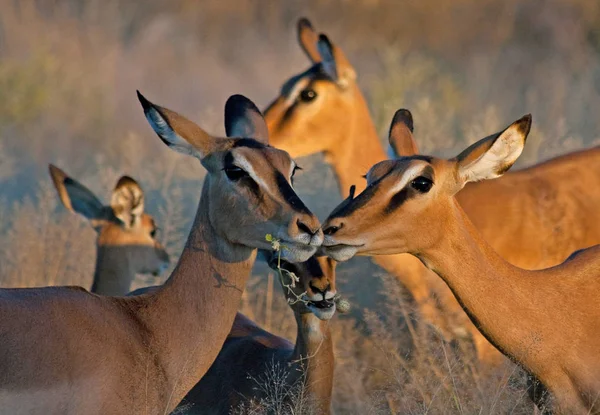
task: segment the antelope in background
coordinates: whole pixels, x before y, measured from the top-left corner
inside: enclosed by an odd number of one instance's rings
[[[307,261],[324,239],[318,220],[303,204],[290,186],[295,164],[285,152],[268,146],[267,129],[259,110],[246,98],[238,95],[230,97],[225,107],[226,138],[213,137],[179,114],[151,103],[138,93],[146,118],[164,143],[175,150],[198,158],[208,171],[193,226],[178,264],[165,284],[149,294],[129,297],[98,296],[78,287],[55,287],[0,290],[0,407],[4,412],[14,414],[68,414],[169,413],[206,372],[218,354],[230,330],[247,280],[258,249],[271,250],[271,245],[264,239],[267,232],[280,240],[289,248],[281,253],[287,261]]]
[[[600,246],[579,251],[563,263],[552,268],[534,271],[521,269],[504,260],[485,240],[454,197],[466,183],[499,177],[511,167],[521,153],[531,126],[531,116],[525,116],[501,132],[480,140],[451,160],[415,155],[378,163],[367,174],[368,187],[355,198],[352,194],[333,211],[323,227],[325,235],[324,251],[339,262],[355,255],[374,255],[410,252],[448,284],[466,312],[488,340],[506,355],[540,380],[553,393],[557,407],[568,414],[585,414],[599,409],[600,381],[600,309],[597,305],[600,291]]]
[[[242,314],[237,314],[230,333],[219,355],[207,373],[183,400],[177,413],[194,414],[225,414],[252,400],[256,402],[268,397],[258,387],[257,383],[272,366],[283,368],[286,374],[286,402],[298,399],[293,392],[299,387],[306,386],[306,407],[302,407],[303,412],[329,414],[331,410],[334,364],[333,343],[328,321],[335,315],[336,305],[333,299],[336,293],[335,280],[335,262],[331,258],[314,256],[304,263],[290,263],[283,260],[281,267],[296,274],[300,283],[290,290],[282,286],[283,292],[294,314],[297,325],[297,336],[295,345],[283,338],[266,331]],[[269,265],[277,271],[277,258],[273,254]],[[296,299],[305,292],[305,302]]]
[[[505,259],[514,265],[527,269],[538,269],[560,264],[574,251],[600,243],[600,185],[600,149],[596,147],[559,157],[526,169],[510,173],[497,180],[469,184],[456,196],[461,206],[489,244]],[[306,18],[298,21],[298,37],[301,46],[313,64],[308,70],[291,78],[282,86],[281,95],[265,110],[265,118],[270,131],[272,144],[296,157],[322,152],[336,173],[343,197],[347,197],[350,186],[354,185],[359,193],[365,187],[363,175],[370,166],[388,158],[378,138],[364,98],[356,82],[356,73],[339,47],[332,45],[325,35],[318,36]],[[375,262],[397,277],[412,294],[423,317],[443,328],[446,324],[431,300],[431,293],[435,292],[445,313],[460,325],[450,330],[460,334],[460,326],[466,325],[471,333],[481,361],[496,363],[499,355],[467,319],[454,297],[444,284],[409,254],[374,257]],[[402,156],[412,156],[418,152],[412,136],[412,119],[404,112],[396,116],[405,119],[404,125],[397,124],[392,143]]]
[[[61,201],[66,208],[85,217],[97,233],[97,252],[95,270],[91,292],[98,294],[112,296],[124,295],[130,291],[130,287],[137,273],[159,275],[169,266],[169,256],[165,249],[156,239],[157,227],[153,217],[144,212],[144,192],[135,180],[127,176],[122,176],[118,181],[112,193],[110,205],[103,205],[91,191],[50,163],[49,168],[50,174]]]

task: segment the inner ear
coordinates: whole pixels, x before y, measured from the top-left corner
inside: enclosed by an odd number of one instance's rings
[[[336,62],[334,54],[333,46],[327,36],[323,34],[321,34],[318,41],[317,46],[321,59],[321,64],[324,71],[333,81],[338,81],[338,74]]]
[[[83,216],[89,220],[99,220],[104,219],[105,214],[104,207],[97,197],[87,188],[83,185],[70,177],[63,171],[50,163],[49,168],[49,172],[60,199],[63,204],[66,208]]]
[[[463,183],[495,178],[500,176],[506,172],[516,161],[522,152],[527,137],[531,127],[531,115],[528,114],[512,124],[503,131],[485,138],[475,143],[459,154],[456,158],[459,180]]]
[[[141,187],[135,180],[128,176],[124,176],[119,179],[116,185],[111,198],[111,207],[115,216],[124,223],[126,228],[137,226],[141,221],[141,217],[144,210],[144,193]]]
[[[241,95],[233,95],[227,101],[225,108],[225,128],[227,137],[233,137],[252,138],[264,144],[268,144],[269,138],[267,126],[260,111],[252,101]]]
[[[306,18],[299,18],[297,25],[297,33],[298,41],[301,47],[310,60],[315,64],[321,62],[321,57],[317,48],[318,36],[313,27],[310,21]]]
[[[418,148],[413,136],[414,127],[412,113],[406,109],[400,109],[395,114],[391,123],[388,137],[390,146],[393,152],[394,158],[410,156],[418,154]]]
[[[216,138],[208,134],[197,125],[181,115],[173,111],[155,104],[149,101],[137,90],[138,98],[143,108],[146,119],[159,137],[165,144],[176,151],[196,157],[201,160],[209,154],[222,146],[222,139]]]

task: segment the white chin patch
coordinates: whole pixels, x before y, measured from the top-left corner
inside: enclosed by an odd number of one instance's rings
[[[325,253],[330,257],[336,261],[341,262],[347,261],[357,254],[358,248],[353,246],[348,246],[343,245],[339,246],[329,247],[324,247]]]
[[[311,304],[308,304],[307,307],[310,311],[314,315],[321,320],[330,320],[335,314],[336,310],[336,306],[335,304],[330,308],[319,308]]]
[[[307,261],[310,257],[316,253],[317,248],[312,246],[304,245],[296,245],[294,246],[285,246],[281,251],[281,257],[287,261],[296,263],[301,262]]]

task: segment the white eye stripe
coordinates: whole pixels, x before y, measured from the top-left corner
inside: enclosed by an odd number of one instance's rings
[[[414,165],[407,169],[404,173],[400,180],[390,189],[389,194],[395,194],[402,190],[409,183],[417,177],[423,172],[425,166],[421,163]]]
[[[234,157],[235,163],[238,167],[242,169],[261,187],[268,190],[268,187],[264,181],[256,173],[251,164],[247,159],[240,154],[236,154]]]
[[[309,82],[308,79],[304,78],[304,79],[299,80],[293,87],[287,97],[286,102],[287,104],[291,106],[296,100],[301,91],[307,86]]]

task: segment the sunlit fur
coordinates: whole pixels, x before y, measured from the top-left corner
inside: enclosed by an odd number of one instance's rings
[[[598,399],[600,392],[600,308],[596,307],[600,290],[600,246],[583,250],[556,267],[535,271],[529,271],[513,266],[500,257],[477,231],[454,197],[466,181],[496,176],[507,170],[514,161],[514,147],[523,147],[530,123],[530,117],[524,117],[502,132],[482,140],[470,147],[453,160],[430,158],[425,161],[416,156],[381,163],[373,167],[368,175],[369,187],[354,199],[346,202],[342,210],[336,209],[323,226],[326,234],[325,249],[332,257],[340,260],[349,258],[338,255],[339,246],[345,244],[356,246],[357,254],[372,255],[405,252],[413,254],[445,281],[456,296],[463,308],[486,338],[507,356],[538,378],[554,395],[557,408],[567,414],[594,413],[599,410]],[[407,199],[392,212],[386,212],[384,208],[391,195],[389,191],[399,182],[407,180],[420,165],[421,174],[431,167],[434,184],[430,191]],[[372,195],[366,202],[363,195]],[[476,177],[468,172],[478,171]]]
[[[290,256],[297,259],[308,259],[322,240],[319,221],[307,209],[300,212],[300,204],[286,176],[278,181],[281,195],[263,193],[261,198],[250,196],[251,189],[227,183],[223,163],[224,151],[233,148],[238,139],[211,137],[195,124],[174,112],[154,105],[139,94],[146,115],[149,111],[159,112],[175,135],[184,139],[195,155],[202,154],[202,162],[208,172],[190,234],[175,269],[163,286],[147,294],[128,297],[109,297],[92,294],[80,288],[64,287],[0,290],[0,409],[11,414],[50,413],[83,414],[170,413],[187,393],[206,372],[218,354],[230,330],[259,247],[271,249],[264,241],[265,232],[281,235],[295,250]],[[266,130],[261,114],[247,98],[235,95],[227,101],[225,114],[226,124],[253,128],[257,132]],[[248,152],[245,157],[261,175],[289,174],[292,161],[286,153],[268,148],[263,148]],[[241,240],[240,229],[250,235]],[[168,144],[167,137],[160,136]]]
[[[573,251],[600,243],[600,159],[600,147],[595,147],[565,155],[519,171],[512,170],[499,179],[467,184],[456,196],[461,206],[491,246],[504,258],[513,264],[526,269],[538,269],[560,264]],[[321,80],[314,83],[319,98],[310,103],[297,102],[297,93],[289,97],[283,93],[295,85],[305,84],[315,77],[315,71],[308,70],[290,79],[289,84],[268,108],[265,115],[274,145],[289,152],[293,158],[322,152],[335,173],[342,196],[347,197],[351,185],[355,185],[358,194],[367,184],[362,177],[372,165],[388,158],[377,133],[364,98],[356,82],[350,81],[345,89],[329,80]],[[465,334],[465,326],[476,343],[479,359],[488,363],[497,363],[499,355],[468,321],[454,297],[444,284],[416,260],[408,255],[374,257],[375,262],[397,277],[413,296],[423,317],[441,329],[447,337]],[[400,155],[412,155],[417,146],[410,134],[402,134],[398,148],[411,150]],[[339,66],[353,68],[345,58]],[[317,36],[304,33],[303,38],[315,40]],[[436,306],[434,297],[441,303],[443,315]],[[312,58],[313,69],[318,61]]]
[[[287,393],[297,390],[294,386],[299,380],[303,380],[313,413],[330,414],[333,383],[334,357],[329,321],[335,312],[335,305],[326,312],[313,305],[305,305],[302,301],[291,305],[297,324],[297,336],[295,345],[285,339],[268,332],[240,313],[237,314],[230,333],[223,347],[211,368],[198,384],[190,391],[180,406],[187,414],[220,414],[227,413],[250,400],[257,402],[266,397],[257,386],[258,379],[263,379],[266,371],[271,370],[273,365],[278,365],[286,371]],[[299,281],[293,289],[294,295],[282,286],[284,296],[291,301],[297,301],[296,297],[306,292],[307,298],[316,301],[322,301],[322,292],[327,298],[331,298],[336,294],[335,277],[335,262],[326,257],[314,257],[304,263],[283,263],[282,268],[295,273]],[[277,260],[276,255],[269,261],[276,270]],[[293,394],[286,399],[292,402],[299,397]],[[286,284],[292,282],[285,277]]]

